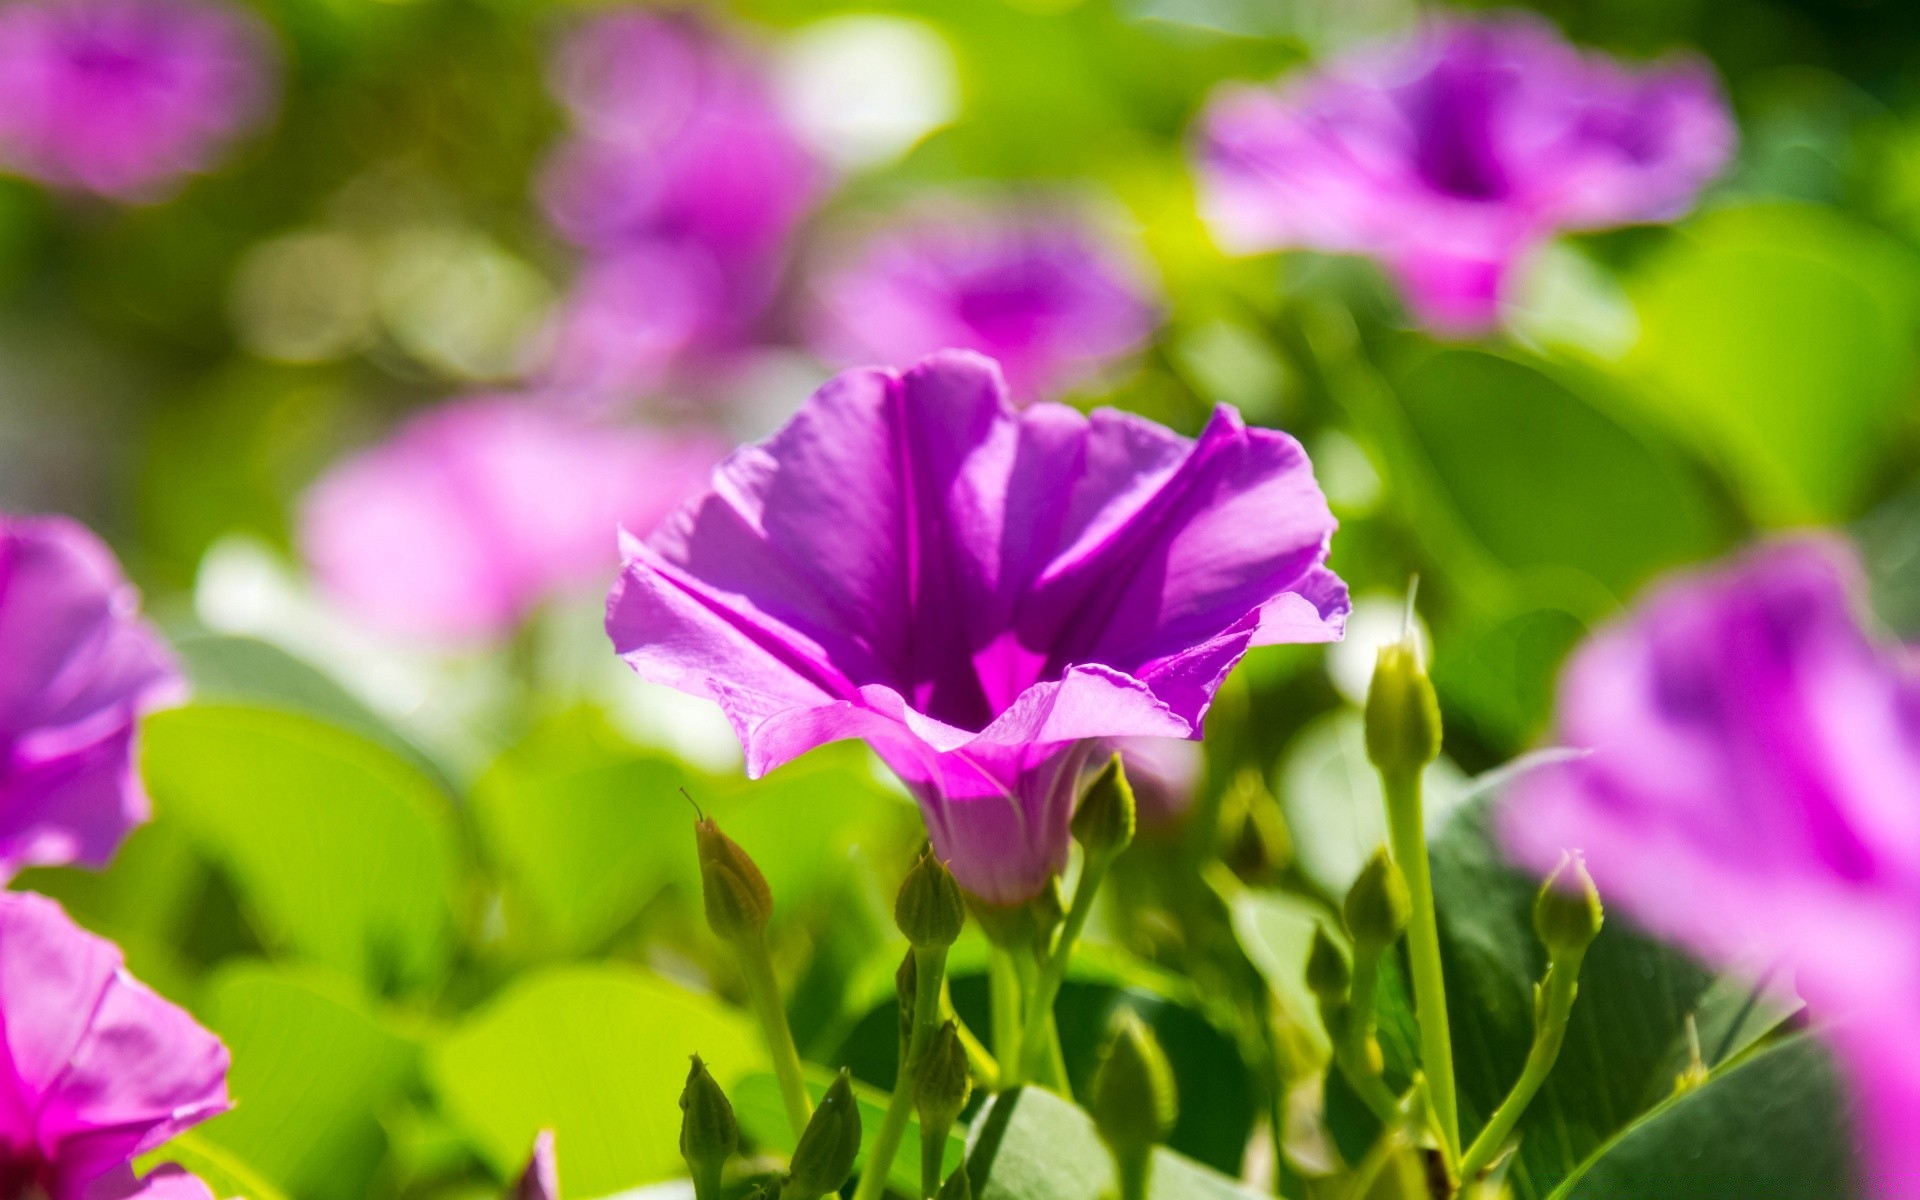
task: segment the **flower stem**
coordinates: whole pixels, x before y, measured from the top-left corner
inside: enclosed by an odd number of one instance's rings
[[[1521,1075],[1470,1147],[1461,1162],[1460,1178],[1470,1182],[1493,1161],[1553,1067],[1564,1041],[1568,1021],[1578,988],[1578,975],[1583,954],[1550,960],[1536,1003],[1536,1025],[1533,1041]]]
[[[1061,1093],[1071,1099],[1054,1019],[1053,1009],[1078,942],[1091,913],[1098,890],[1108,871],[1113,856],[1106,854],[1088,854],[1056,944],[1045,959],[1031,997],[1031,1007],[1027,1010],[1022,1045],[1028,1057],[1028,1072],[1037,1077],[1044,1066],[1050,1068],[1057,1077],[1054,1082]],[[1043,1054],[1053,1061],[1043,1061]]]
[[[1421,778],[1419,772],[1382,772],[1392,853],[1405,878],[1412,907],[1407,937],[1423,1070],[1428,1084],[1428,1101],[1438,1126],[1446,1161],[1457,1164],[1461,1152],[1455,1084],[1437,918],[1422,813]]]
[[[1150,1144],[1113,1154],[1117,1178],[1117,1200],[1147,1200],[1149,1186],[1152,1148]]]
[[[804,1131],[812,1113],[812,1105],[804,1083],[800,1059],[788,1023],[763,931],[753,930],[733,939],[740,961],[751,1007],[762,1028],[789,1120],[796,1138]]]
[[[883,1120],[861,1172],[853,1200],[880,1200],[914,1105],[914,1095],[920,1062],[931,1035],[941,1022],[941,999],[947,952],[944,946],[916,947],[915,1003],[911,1037],[906,1059],[899,1064],[895,1084]]]
[[[945,1154],[951,1128],[951,1121],[937,1127],[933,1125],[923,1125],[920,1131],[921,1167],[921,1196],[927,1198],[935,1197],[942,1186]]]
[[[1013,949],[996,943],[992,945],[989,961],[989,979],[991,992],[993,1048],[999,1068],[998,1089],[1007,1091],[1024,1083],[1024,1061],[1021,1044],[1022,1025],[1021,1006],[1021,986]]]

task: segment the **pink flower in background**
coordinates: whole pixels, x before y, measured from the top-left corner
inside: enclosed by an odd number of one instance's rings
[[[693,15],[624,10],[591,20],[565,42],[555,62],[555,89],[573,113],[577,130],[550,162],[541,189],[546,212],[558,231],[591,254],[579,292],[563,308],[551,372],[560,385],[588,379],[640,391],[685,356],[724,353],[747,340],[774,290],[792,233],[818,196],[820,168],[779,110],[759,62],[748,50]],[[634,298],[654,291],[665,295],[644,305]],[[637,330],[619,337],[619,325],[631,319]]]
[[[131,1161],[229,1107],[226,1085],[228,1051],[186,1012],[163,999],[126,973],[118,947],[77,927],[55,902],[32,893],[0,892],[0,1039],[5,1049],[0,1085],[9,1101],[0,1107],[0,1195],[72,1200],[212,1200],[203,1183],[170,1165],[137,1179]]]
[[[61,517],[0,516],[0,881],[26,866],[73,863],[104,867],[128,832],[149,816],[149,802],[136,770],[136,726],[139,715],[184,693],[184,683],[159,633],[138,616],[138,596],[103,543],[80,524]]]
[[[584,424],[511,397],[487,396],[450,403],[416,417],[387,443],[347,460],[327,473],[308,494],[301,520],[300,545],[323,586],[344,605],[390,631],[442,640],[504,635],[540,601],[569,588],[587,588],[610,578],[618,564],[618,528],[647,528],[704,483],[721,449],[703,436]]]
[[[247,11],[216,0],[17,0],[0,8],[0,166],[51,185],[135,201],[157,198],[182,176],[209,169],[236,136],[258,123],[270,104],[276,61],[264,25]]]
[[[1205,215],[1222,245],[1237,253],[1296,247],[1376,257],[1392,270],[1418,319],[1442,334],[1472,334],[1492,326],[1526,256],[1559,232],[1677,219],[1732,156],[1737,130],[1710,66],[1683,58],[1639,70],[1571,46],[1546,21],[1510,13],[1481,19],[1438,18],[1413,37],[1370,47],[1272,88],[1228,87],[1213,99],[1203,119],[1199,150]]]
[[[1069,820],[1083,768],[1104,739],[1133,736],[1195,738],[1216,686],[1251,645],[1337,640],[1348,607],[1345,587],[1324,565],[1335,524],[1300,445],[1282,433],[1244,427],[1230,410],[1219,410],[1196,442],[1133,415],[1103,409],[1087,416],[1053,403],[1016,411],[993,364],[974,354],[948,351],[904,371],[850,370],[827,384],[771,439],[740,449],[716,470],[713,487],[628,548],[628,563],[608,602],[607,629],[618,652],[645,678],[717,701],[734,726],[754,777],[828,741],[864,737],[917,796],[935,846],[965,888],[990,901],[1012,905],[1034,896],[1067,861]]]
[[[529,1161],[509,1200],[558,1200],[560,1194],[554,1144],[554,1131],[548,1129],[540,1132],[536,1137]]]
[[[1870,1167],[1883,1180],[1920,1178],[1920,676],[1907,649],[1875,640],[1861,625],[1864,588],[1852,550],[1836,540],[1804,538],[1768,544],[1731,564],[1668,584],[1578,650],[1560,685],[1557,738],[1592,754],[1523,778],[1501,813],[1505,842],[1523,863],[1546,872],[1565,848],[1581,850],[1606,902],[1715,963],[1752,968],[1787,967],[1816,1014],[1834,1020],[1834,1040],[1863,1100]]]
[[[1083,223],[1058,213],[1008,206],[999,210],[913,221],[878,237],[857,261],[819,280],[815,343],[823,356],[839,365],[908,361],[943,348],[973,349],[999,361],[1017,403],[1055,397],[1143,347],[1159,319],[1138,271]]]

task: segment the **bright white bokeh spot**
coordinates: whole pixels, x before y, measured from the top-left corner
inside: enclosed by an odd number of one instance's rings
[[[787,44],[778,78],[786,107],[804,137],[830,162],[850,168],[878,165],[899,157],[932,131],[950,122],[958,111],[959,90],[953,53],[940,33],[920,20],[878,15],[850,15],[809,24]]]
[[[1352,704],[1363,707],[1381,647],[1400,641],[1406,621],[1406,599],[1404,594],[1377,592],[1355,597],[1343,641],[1330,645],[1326,661],[1328,673],[1336,690]],[[1415,630],[1423,647],[1430,644],[1424,622],[1415,617]]]

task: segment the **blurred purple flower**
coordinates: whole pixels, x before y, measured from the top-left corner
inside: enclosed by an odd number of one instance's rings
[[[1053,403],[1016,411],[992,362],[958,351],[931,356],[903,373],[854,369],[825,384],[771,439],[739,450],[715,471],[713,491],[683,506],[646,540],[629,543],[627,567],[609,599],[607,629],[618,652],[645,678],[717,701],[735,727],[755,777],[824,742],[864,737],[917,796],[935,847],[967,890],[1000,905],[1028,900],[1067,862],[1069,820],[1083,769],[1103,739],[1132,736],[1195,738],[1217,684],[1251,645],[1337,640],[1348,607],[1345,587],[1324,565],[1335,524],[1300,445],[1283,433],[1247,428],[1223,408],[1194,442],[1138,417],[1103,409],[1087,416]]]
[[[1138,350],[1152,334],[1158,316],[1137,271],[1082,223],[1057,213],[1008,207],[1001,210],[913,221],[880,236],[856,262],[820,280],[814,342],[823,356],[839,365],[909,361],[944,348],[973,349],[999,361],[1017,403],[1053,397],[1087,380],[1105,366]]]
[[[105,545],[82,525],[62,517],[0,516],[0,882],[25,866],[81,863],[104,867],[128,831],[148,817],[149,803],[135,767],[137,717],[185,692],[171,653],[155,630],[138,616],[138,597]]]
[[[596,256],[561,319],[552,371],[559,380],[606,380],[624,369],[633,377],[614,381],[627,388],[643,388],[687,352],[725,352],[747,337],[774,290],[789,238],[820,190],[820,169],[779,110],[759,64],[748,51],[693,15],[626,10],[590,21],[565,42],[555,64],[555,88],[573,113],[578,127],[547,168],[541,191],[548,216],[563,235]],[[663,289],[670,295],[649,305],[635,302],[642,292]],[[672,337],[660,335],[663,313],[673,320]],[[621,336],[619,326],[630,319],[638,330]],[[625,284],[609,283],[609,272],[617,272]]]
[[[541,601],[559,591],[590,586],[613,575],[620,526],[647,528],[703,484],[721,448],[704,436],[584,424],[512,397],[482,396],[444,405],[412,419],[392,440],[335,466],[309,492],[302,515],[300,545],[324,587],[349,608],[391,631],[446,640],[503,635]]]
[[[1205,214],[1221,244],[1238,253],[1295,247],[1374,256],[1392,269],[1418,319],[1441,334],[1473,334],[1494,324],[1520,264],[1555,233],[1678,218],[1731,156],[1738,133],[1711,67],[1685,57],[1640,70],[1567,44],[1552,26],[1532,16],[1505,14],[1481,19],[1439,18],[1413,37],[1370,47],[1275,88],[1229,87],[1213,99],[1203,120],[1200,153]]]
[[[553,1129],[545,1129],[536,1136],[529,1161],[509,1200],[558,1200],[560,1194],[554,1144],[555,1140]]]
[[[1861,626],[1861,576],[1852,552],[1839,541],[1807,537],[1770,544],[1725,567],[1672,582],[1578,650],[1560,685],[1557,737],[1592,754],[1524,777],[1500,814],[1504,841],[1522,862],[1545,872],[1564,849],[1580,849],[1606,901],[1713,962],[1752,968],[1787,967],[1816,1013],[1836,1019],[1836,1043],[1862,1095],[1871,1168],[1883,1179],[1920,1177],[1920,757],[1920,675],[1908,650],[1876,641]]]
[[[230,1108],[225,1081],[229,1058],[224,1046],[184,1011],[158,996],[126,972],[117,946],[77,927],[55,902],[32,893],[0,892],[0,1039],[5,1049],[0,1081],[9,1102],[0,1108],[0,1195],[72,1200],[212,1200],[206,1185],[176,1167],[165,1167],[137,1180],[131,1162],[188,1128]]]
[[[0,166],[54,186],[88,191],[130,202],[161,197],[181,176],[208,169],[236,136],[257,123],[270,104],[276,62],[268,33],[253,14],[217,0],[16,0],[0,9]]]

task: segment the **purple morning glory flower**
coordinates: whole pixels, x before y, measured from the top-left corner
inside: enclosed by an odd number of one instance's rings
[[[1861,1093],[1871,1169],[1884,1179],[1920,1177],[1920,794],[1920,666],[1908,649],[1878,640],[1861,626],[1863,588],[1855,555],[1838,540],[1806,537],[1769,544],[1730,564],[1670,583],[1577,651],[1559,687],[1557,739],[1592,754],[1539,771],[1518,784],[1501,815],[1505,842],[1521,861],[1544,872],[1565,848],[1581,850],[1606,902],[1713,962],[1758,970],[1786,968],[1817,1015],[1833,1020],[1833,1040]]]
[[[693,15],[623,10],[590,21],[565,42],[555,64],[555,88],[575,117],[576,129],[550,162],[541,188],[546,212],[558,231],[592,255],[580,288],[562,308],[551,371],[557,385],[643,390],[683,357],[724,353],[746,340],[771,297],[794,229],[818,197],[821,170],[778,108],[759,61],[744,47]]]
[[[224,1046],[187,1014],[128,975],[117,946],[78,927],[54,901],[32,893],[0,892],[0,1041],[5,1050],[0,1079],[8,1103],[0,1107],[0,1195],[44,1197],[48,1200],[213,1200],[205,1184],[171,1165],[137,1179],[131,1161],[230,1106],[225,1082],[229,1058]]]
[[[1070,816],[1083,770],[1104,738],[1135,736],[1195,738],[1218,683],[1251,645],[1337,640],[1348,608],[1345,586],[1324,566],[1335,524],[1301,446],[1286,434],[1247,427],[1222,408],[1195,441],[1112,409],[1085,415],[1053,403],[1016,411],[992,362],[969,352],[943,352],[902,371],[850,370],[826,384],[769,440],[739,450],[716,469],[711,488],[628,548],[628,563],[608,602],[607,629],[618,652],[644,677],[718,702],[736,729],[755,777],[827,741],[864,737],[918,798],[936,849],[971,893],[1001,905],[1030,899],[1067,860]]]
[[[185,684],[164,641],[138,614],[138,597],[105,545],[82,525],[62,517],[0,516],[0,881],[26,866],[74,863],[104,867],[128,831],[148,817],[149,803],[135,766],[136,725],[140,714],[180,696]]]
[[[856,261],[819,281],[815,344],[824,357],[840,365],[909,361],[943,348],[973,349],[999,361],[1016,402],[1050,398],[1087,381],[1104,367],[1137,351],[1150,338],[1158,317],[1139,272],[1081,222],[1058,212],[1007,206],[1000,209],[914,220],[877,237]]]
[[[1714,74],[1703,61],[1686,57],[1639,70],[1569,45],[1546,21],[1506,13],[1489,18],[1438,18],[1411,37],[1371,46],[1273,88],[1228,87],[1213,99],[1203,119],[1199,150],[1205,216],[1224,247],[1240,253],[1295,247],[1373,256],[1392,270],[1418,320],[1442,334],[1472,334],[1492,326],[1522,261],[1555,233],[1677,218],[1730,158],[1738,135]]]
[[[721,449],[705,437],[585,423],[513,396],[481,396],[444,405],[414,418],[389,441],[333,467],[311,490],[302,513],[300,545],[323,586],[347,607],[390,631],[447,640],[505,635],[540,602],[563,590],[604,582],[616,566],[619,527],[649,527],[702,484]]]
[[[238,135],[256,124],[269,105],[276,60],[264,25],[245,10],[214,0],[18,0],[0,8],[0,167],[58,187],[88,191],[122,200],[154,200],[184,175],[206,170]]]

